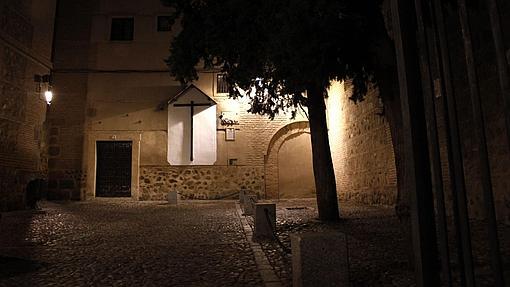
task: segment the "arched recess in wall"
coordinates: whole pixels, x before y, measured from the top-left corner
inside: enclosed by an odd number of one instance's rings
[[[274,134],[268,146],[265,159],[266,197],[275,199],[277,198],[308,197],[315,195],[314,187],[313,172],[311,162],[311,147],[305,143],[310,143],[310,134],[309,123],[306,121],[300,121],[291,123],[283,127]],[[293,184],[299,176],[301,185],[297,186]],[[312,186],[313,190],[309,190]]]

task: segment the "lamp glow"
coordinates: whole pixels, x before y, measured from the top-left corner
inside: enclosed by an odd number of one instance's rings
[[[45,99],[48,105],[50,105],[53,98],[53,94],[51,90],[49,90],[44,93]]]

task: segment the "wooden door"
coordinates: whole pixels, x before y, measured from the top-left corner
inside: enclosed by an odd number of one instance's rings
[[[132,142],[128,141],[98,141],[96,145],[97,149],[96,182],[96,197],[131,197],[131,182],[132,146]]]

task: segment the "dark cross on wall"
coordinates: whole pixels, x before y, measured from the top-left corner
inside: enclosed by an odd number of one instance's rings
[[[193,143],[194,123],[194,107],[201,106],[210,106],[213,104],[209,103],[193,103],[195,102],[191,100],[189,104],[174,104],[174,107],[189,107],[190,109],[190,161],[194,161],[193,150]]]

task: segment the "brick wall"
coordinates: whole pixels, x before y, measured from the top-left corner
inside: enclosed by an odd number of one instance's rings
[[[88,74],[84,72],[89,68],[90,25],[93,12],[97,7],[99,1],[81,1],[63,0],[59,2],[56,33],[55,38],[54,102],[48,114],[49,128],[49,183],[48,197],[52,199],[81,199],[86,175],[82,167],[84,138],[84,127],[86,107]]]
[[[250,104],[243,102],[234,105],[231,103],[235,100],[230,100],[225,96],[221,97],[214,97],[218,104],[218,112],[224,111],[235,110],[238,114],[239,125],[234,126],[238,131],[239,141],[232,143],[231,152],[230,151],[228,157],[238,157],[238,164],[242,165],[257,166],[263,166],[265,161],[265,157],[268,156],[268,148],[271,142],[281,129],[291,123],[306,120],[305,114],[298,113],[296,119],[291,119],[290,114],[281,113],[271,120],[266,116],[255,115],[247,112]],[[221,155],[217,164],[228,164],[227,159]],[[218,135],[222,139],[224,135],[222,133]]]
[[[267,154],[265,157],[265,174],[266,196],[269,198],[280,198],[279,188],[278,153],[283,143],[290,137],[297,134],[310,132],[308,121],[297,121],[286,125],[278,130],[271,139],[267,146]],[[301,151],[294,151],[297,154]]]
[[[12,1],[2,0],[0,4],[0,211],[19,209],[25,208],[25,190],[29,181],[36,178],[45,178],[47,173],[47,149],[46,104],[40,94],[36,92],[36,85],[33,80],[35,74],[49,74],[51,65],[50,56],[53,22],[53,18],[38,19],[38,14],[54,15],[54,1],[44,1],[45,6],[44,11],[34,11],[31,1]],[[34,26],[36,20],[38,25]]]
[[[351,91],[351,83],[342,84],[334,83],[330,89],[328,101],[328,117],[330,124],[329,131],[338,192],[340,198],[366,204],[394,204],[396,199],[396,174],[392,142],[388,123],[381,114],[382,106],[378,98],[376,89],[370,89],[364,101],[357,104],[348,99]]]

